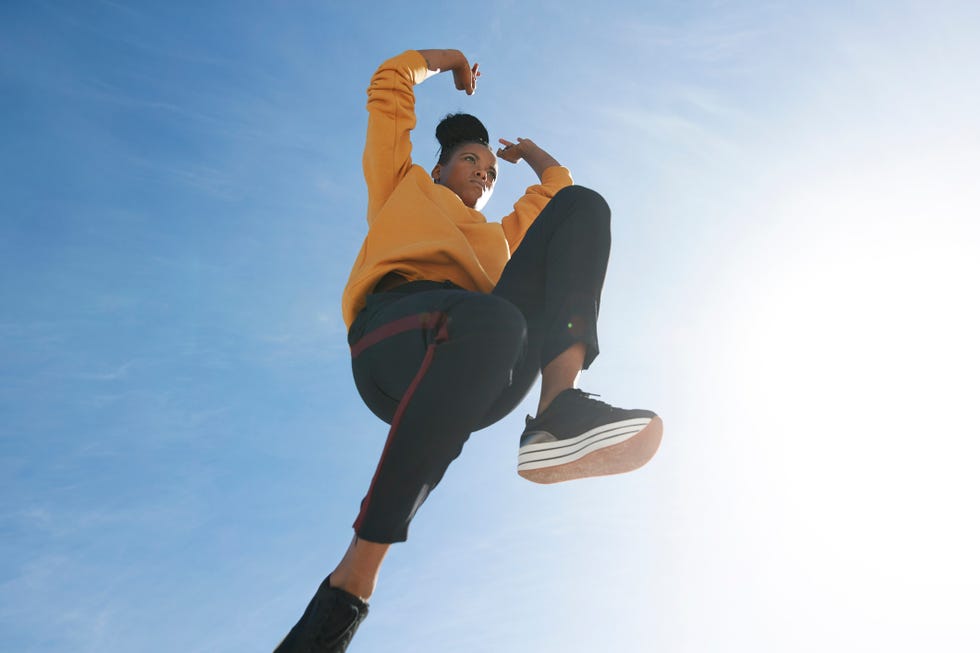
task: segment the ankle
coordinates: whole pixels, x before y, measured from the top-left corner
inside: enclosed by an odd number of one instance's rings
[[[329,576],[329,587],[342,590],[366,602],[370,599],[375,587],[373,582],[365,582],[364,580],[340,573],[336,571]]]
[[[382,562],[391,545],[372,542],[362,539],[355,535],[343,559],[330,575],[330,586],[343,590],[366,601],[374,592]]]
[[[561,388],[547,393],[542,393],[535,418],[540,417],[550,406],[561,393],[574,388],[574,384],[569,386]]]

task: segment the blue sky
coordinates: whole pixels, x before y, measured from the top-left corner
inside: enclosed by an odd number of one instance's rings
[[[354,391],[338,302],[364,231],[365,192],[360,170],[366,81],[381,60],[409,48],[458,47],[484,70],[476,96],[464,97],[442,75],[419,86],[415,160],[432,165],[435,124],[444,113],[462,109],[483,117],[494,138],[531,137],[609,200],[614,212],[613,248],[600,325],[603,352],[581,384],[617,405],[652,407],[666,420],[665,442],[653,462],[633,475],[548,487],[529,484],[515,474],[517,438],[534,401],[473,438],[387,562],[371,611],[350,651],[672,651],[977,650],[980,534],[975,519],[980,308],[978,304],[980,97],[975,71],[980,11],[972,2],[714,2],[366,3],[162,3],[38,1],[0,4],[0,608],[0,649],[7,651],[268,651],[277,643],[342,553],[386,433]],[[486,213],[497,219],[534,176],[529,169],[506,167]]]

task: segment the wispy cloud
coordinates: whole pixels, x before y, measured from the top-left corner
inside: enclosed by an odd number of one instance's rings
[[[637,62],[641,68],[646,65],[657,65],[657,56],[667,56],[671,61],[714,65],[724,62],[732,63],[743,60],[774,30],[773,19],[780,13],[776,5],[769,6],[761,4],[739,6],[731,3],[720,3],[714,10],[707,12],[691,12],[685,17],[647,15],[641,18],[615,19],[617,29],[610,31],[625,44],[627,50],[645,53],[646,60]]]
[[[659,112],[638,106],[620,106],[608,106],[600,111],[605,125],[618,125],[620,130],[640,136],[642,142],[670,147],[672,152],[682,151],[706,159],[716,159],[720,157],[730,157],[738,148],[727,134],[702,123],[695,118],[676,113]]]
[[[87,372],[77,373],[75,377],[82,380],[95,381],[116,381],[128,378],[130,369],[136,364],[136,360],[129,360],[121,365],[101,371],[95,372]]]

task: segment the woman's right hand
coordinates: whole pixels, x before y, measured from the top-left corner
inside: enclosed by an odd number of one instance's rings
[[[477,79],[480,77],[479,64],[475,64],[471,67],[467,59],[461,51],[453,49],[439,49],[435,50],[417,50],[425,59],[430,75],[451,70],[453,74],[455,86],[458,90],[464,91],[471,96],[475,91]]]
[[[453,69],[454,80],[457,90],[465,91],[467,95],[471,95],[475,93],[477,80],[480,75],[478,62],[470,68],[469,64],[465,57],[460,53],[463,62],[457,67]]]

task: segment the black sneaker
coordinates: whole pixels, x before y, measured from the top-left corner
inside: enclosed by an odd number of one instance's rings
[[[368,614],[368,604],[357,597],[341,589],[330,587],[328,576],[323,582],[309,604],[304,614],[275,650],[274,653],[342,653],[346,650],[358,627]]]
[[[615,474],[631,471],[642,466],[654,455],[661,441],[663,426],[661,418],[651,411],[621,409],[591,398],[595,396],[577,389],[568,389],[559,394],[538,419],[527,416],[525,432],[521,435],[517,472],[526,479],[540,483],[552,483],[587,477]]]

